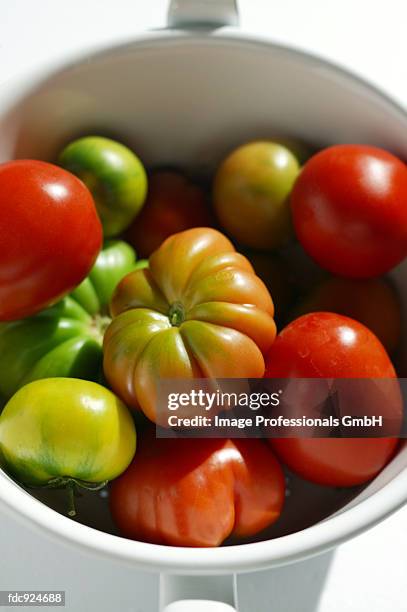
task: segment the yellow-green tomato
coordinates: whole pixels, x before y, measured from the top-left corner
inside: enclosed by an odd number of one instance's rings
[[[0,447],[4,460],[6,470],[20,482],[28,486],[46,486],[53,482],[61,485],[74,483],[99,484],[117,477],[126,469],[135,454],[136,444],[136,432],[133,420],[126,406],[110,391],[96,383],[72,378],[50,378],[32,382],[23,387],[9,400],[0,416]]]
[[[103,227],[105,237],[116,236],[124,231],[131,223],[143,206],[147,192],[147,176],[143,165],[139,159],[132,151],[122,144],[113,140],[96,136],[88,136],[76,140],[68,145],[60,154],[59,161],[62,166],[77,176],[87,185],[93,196]]]
[[[214,185],[214,204],[216,213],[221,224],[229,235],[243,245],[263,250],[274,249],[287,242],[292,235],[292,227],[288,200],[294,183],[300,169],[299,162],[289,149],[278,143],[266,141],[259,141],[246,144],[235,150],[224,160],[217,172]]]

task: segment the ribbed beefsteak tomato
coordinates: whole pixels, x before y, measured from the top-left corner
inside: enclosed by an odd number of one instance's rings
[[[268,351],[275,337],[274,308],[270,294],[263,283],[255,274],[249,261],[236,251],[228,239],[217,230],[206,228],[195,228],[170,236],[149,259],[149,268],[130,273],[119,284],[111,301],[111,313],[114,318],[106,332],[104,340],[104,372],[111,386],[127,405],[140,408],[153,421],[157,420],[157,391],[160,378],[262,378],[265,367],[263,355]]]
[[[123,534],[130,538],[168,545],[211,547],[220,545],[227,537],[247,537],[255,534],[276,521],[280,516],[284,500],[285,482],[281,467],[271,451],[264,442],[256,439],[225,440],[221,439],[155,439],[153,435],[143,436],[134,460],[124,474],[112,484],[110,502],[113,518]]]

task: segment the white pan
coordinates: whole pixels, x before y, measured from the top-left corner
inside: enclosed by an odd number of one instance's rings
[[[68,57],[57,65],[51,63],[5,86],[0,92],[0,160],[29,157],[52,160],[64,144],[76,135],[99,132],[116,135],[134,148],[147,164],[169,164],[210,170],[230,148],[252,138],[283,134],[321,145],[345,142],[369,143],[387,148],[407,159],[407,113],[381,91],[340,68],[314,56],[241,33],[238,29],[216,27],[237,24],[237,11],[233,1],[207,0],[180,0],[171,3],[168,29],[148,33],[122,45]],[[234,575],[288,564],[330,549],[378,523],[407,501],[407,449],[405,445],[381,474],[363,490],[337,492],[292,480],[285,523],[256,542],[213,549],[174,548],[137,542],[118,537],[99,498],[97,522],[88,499],[83,502],[83,524],[75,522],[31,496],[0,471],[0,508],[59,541],[138,568],[162,573],[161,607],[168,612],[221,612],[236,609]],[[407,280],[402,266],[395,274],[406,304]]]

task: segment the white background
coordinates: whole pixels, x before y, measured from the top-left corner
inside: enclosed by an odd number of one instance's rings
[[[407,612],[407,507],[366,534],[343,546],[334,553],[265,575],[257,574],[239,578],[239,586],[242,612],[401,612]],[[400,0],[240,0],[241,25],[244,30],[265,34],[276,40],[316,52],[354,70],[386,90],[407,108],[407,1]],[[167,0],[0,0],[0,84],[26,68],[74,49],[100,42],[129,38],[139,30],[165,25]],[[61,589],[67,592],[67,611],[72,612],[157,612],[157,582],[155,577],[83,555],[44,539],[6,517],[0,516],[0,589]]]

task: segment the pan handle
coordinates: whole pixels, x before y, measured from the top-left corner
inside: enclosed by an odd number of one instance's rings
[[[239,14],[237,4],[237,0],[171,0],[167,19],[169,28],[194,28],[198,27],[215,28],[225,26],[235,26],[239,25]]]
[[[237,612],[237,600],[236,575],[218,576],[189,576],[162,574],[160,577],[160,612]]]

